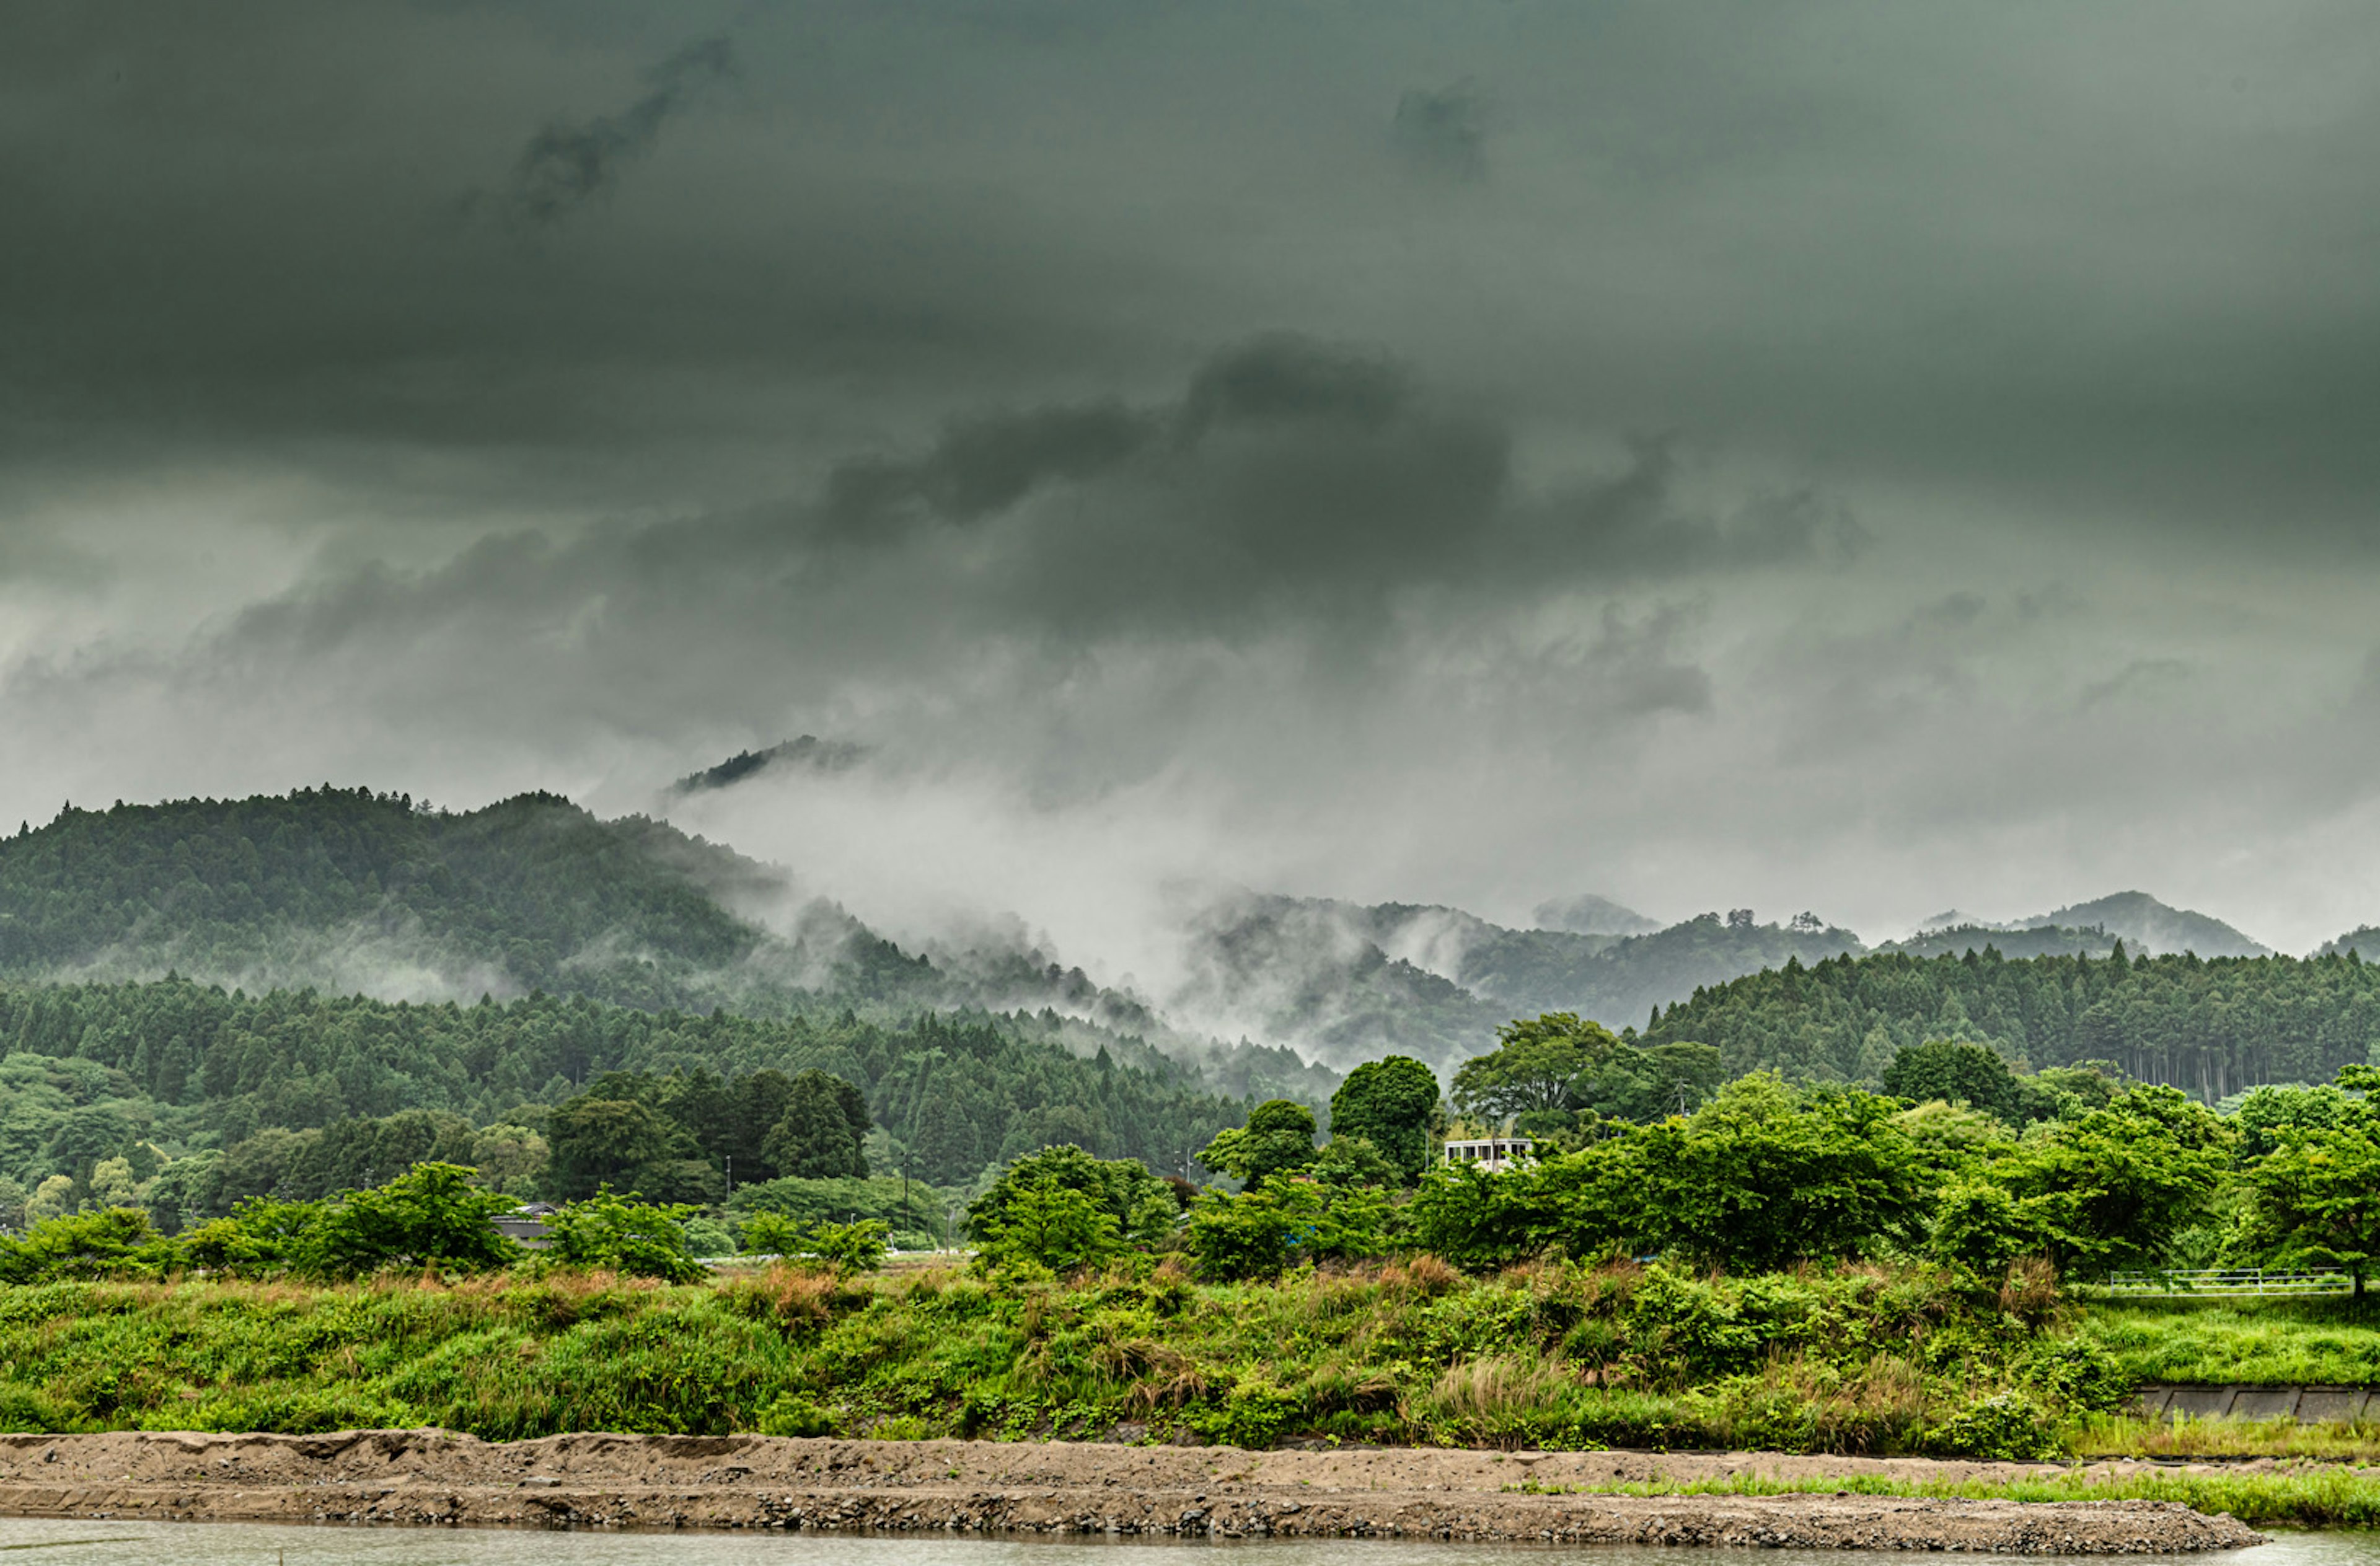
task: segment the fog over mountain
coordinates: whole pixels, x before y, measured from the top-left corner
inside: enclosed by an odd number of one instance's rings
[[[1872,942],[1946,908],[2059,907],[2107,887],[2213,911],[2257,941],[2300,953],[2380,919],[2380,234],[2367,154],[2380,128],[2380,18],[2368,6],[2148,2],[2071,8],[1354,4],[1172,8],[1110,0],[929,5],[231,0],[218,6],[29,0],[0,16],[0,813],[300,785],[372,788],[470,808],[545,788],[783,866],[906,951],[964,952],[988,928],[1150,999],[1211,974],[1184,933],[1234,898],[1456,911],[1499,929],[1654,941],[1708,910],[1797,911]],[[741,776],[674,793],[727,757],[759,758]],[[1586,892],[1664,934],[1577,909]]]

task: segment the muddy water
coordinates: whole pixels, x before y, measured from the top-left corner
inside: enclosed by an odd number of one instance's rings
[[[962,1536],[544,1532],[212,1524],[103,1523],[0,1519],[0,1563],[149,1566],[1125,1566],[1134,1559],[1224,1553],[1244,1566],[1504,1566],[1573,1560],[1585,1566],[1905,1566],[1912,1557],[1842,1551],[1694,1551],[1680,1561],[1678,1552],[1633,1548],[1556,1548],[1524,1546],[1354,1541],[1138,1542],[1006,1540]],[[2219,1557],[2133,1557],[2132,1561],[2192,1566],[2380,1566],[2380,1534],[2276,1534],[2271,1544]],[[1970,1566],[2039,1566],[2038,1557],[1965,1557]]]

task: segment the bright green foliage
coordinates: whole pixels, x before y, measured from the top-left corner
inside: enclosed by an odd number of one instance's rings
[[[1524,1135],[1560,1136],[1576,1126],[1608,1119],[1645,1122],[1689,1110],[1708,1099],[1721,1080],[1718,1052],[1698,1043],[1670,1041],[1646,1049],[1622,1041],[1599,1026],[1567,1013],[1552,1013],[1503,1026],[1498,1050],[1467,1062],[1455,1074],[1451,1097],[1458,1109],[1499,1123],[1510,1118]]]
[[[176,1230],[224,1216],[249,1196],[312,1200],[379,1182],[419,1160],[496,1165],[500,1144],[530,1161],[491,1168],[491,1177],[521,1196],[582,1194],[608,1178],[619,1188],[715,1201],[732,1159],[736,1186],[775,1175],[761,1147],[783,1109],[768,1105],[803,1070],[817,1070],[861,1089],[862,1111],[892,1136],[893,1167],[927,1183],[965,1184],[987,1165],[1070,1139],[1102,1154],[1172,1161],[1245,1115],[1245,1105],[1211,1093],[1196,1073],[1145,1047],[1118,1045],[1105,1066],[1068,1047],[1079,1026],[1056,1017],[919,1017],[898,1026],[848,1016],[770,1018],[658,1013],[540,995],[503,1004],[409,1006],[307,992],[243,995],[173,979],[155,983],[0,986],[0,1174],[31,1192],[62,1172],[72,1208],[101,1162],[124,1158],[159,1227]],[[535,1147],[580,1082],[589,1097],[641,1104],[666,1123],[609,1127],[588,1153],[549,1147],[553,1184],[524,1187],[516,1177],[548,1178]]]
[[[267,1197],[250,1197],[239,1203],[230,1217],[218,1219],[182,1232],[179,1243],[190,1265],[209,1271],[255,1280],[310,1269],[316,1254],[314,1236],[325,1211],[325,1203],[281,1201]]]
[[[724,1223],[711,1218],[698,1216],[685,1221],[682,1227],[686,1235],[689,1254],[700,1260],[734,1256],[738,1248],[735,1232]]]
[[[888,1249],[889,1227],[880,1220],[804,1223],[776,1212],[763,1210],[748,1216],[743,1223],[744,1249],[750,1254],[793,1257],[813,1257],[825,1262],[840,1274],[846,1275],[873,1271],[883,1264]]]
[[[1363,1138],[1401,1172],[1405,1185],[1415,1184],[1432,1160],[1433,1134],[1441,1113],[1438,1081],[1427,1066],[1409,1057],[1393,1055],[1354,1066],[1330,1101],[1333,1139]]]
[[[2355,1293],[2362,1293],[2365,1275],[2380,1263],[2380,1105],[2369,1095],[2380,1086],[2380,1070],[2363,1065],[2344,1070],[2332,1101],[2314,1100],[2324,1112],[2313,1123],[2262,1127],[2278,1145],[2247,1171],[2253,1196],[2245,1244],[2263,1260],[2281,1266],[2326,1266],[2345,1268],[2353,1275]]]
[[[1873,1252],[1914,1234],[1924,1205],[1921,1161],[1894,1122],[1895,1103],[1857,1091],[1800,1093],[1770,1076],[1753,1076],[1727,1086],[1712,1103],[1690,1117],[1674,1117],[1501,1175],[1454,1167],[1432,1172],[1414,1208],[1415,1242],[1466,1267],[1495,1267],[1556,1247],[1576,1258],[1662,1252],[1747,1269]]]
[[[1365,1184],[1331,1184],[1309,1179],[1276,1179],[1235,1196],[1209,1187],[1190,1210],[1187,1226],[1189,1245],[1204,1279],[1230,1281],[1275,1276],[1299,1262],[1378,1257],[1389,1249],[1392,1210],[1384,1193]]]
[[[1755,1075],[1729,1084],[1703,1111],[1643,1128],[1623,1143],[1641,1204],[1643,1232],[1665,1242],[1660,1248],[1747,1270],[1779,1267],[1797,1259],[1854,1256],[1912,1232],[1922,1201],[1914,1150],[1893,1123],[1894,1104],[1857,1090],[1801,1095],[1772,1076]]]
[[[808,1232],[808,1225],[781,1212],[764,1209],[745,1216],[741,1225],[742,1250],[745,1254],[759,1256],[790,1256],[798,1252]]]
[[[1253,1109],[1245,1126],[1221,1132],[1199,1153],[1199,1160],[1208,1167],[1233,1176],[1251,1186],[1259,1186],[1274,1176],[1307,1169],[1317,1160],[1314,1141],[1317,1124],[1313,1112],[1304,1105],[1283,1099],[1273,1099]]]
[[[691,1254],[683,1225],[695,1209],[687,1207],[646,1204],[621,1198],[603,1187],[588,1198],[564,1206],[548,1220],[551,1243],[544,1255],[554,1266],[601,1269],[682,1283],[702,1276],[704,1269]]]
[[[1398,1187],[1406,1184],[1403,1169],[1382,1156],[1366,1136],[1335,1135],[1308,1169],[1312,1178],[1327,1185]]]
[[[1016,1216],[1011,1209],[1024,1194],[1059,1187],[1080,1194],[1112,1225],[1113,1243],[1148,1250],[1167,1244],[1176,1229],[1180,1208],[1170,1188],[1138,1161],[1100,1159],[1075,1147],[1059,1145],[1015,1160],[968,1210],[967,1230],[979,1244],[993,1246]],[[1037,1196],[1033,1220],[1023,1232],[1045,1231],[1060,1238],[1073,1233],[1074,1218],[1058,1224],[1061,1216],[1088,1210],[1068,1203],[1051,1204]],[[1101,1234],[1108,1232],[1104,1223],[1087,1218],[1081,1220]],[[1107,1242],[1093,1239],[1081,1242],[1096,1252]],[[1055,1254],[1070,1254],[1080,1247],[1071,1241]],[[1057,1266],[1037,1255],[1044,1266]]]
[[[848,1224],[819,1224],[812,1230],[805,1247],[806,1254],[816,1256],[844,1276],[873,1272],[882,1266],[888,1251],[888,1229],[880,1220],[865,1220]]]
[[[1981,1177],[2000,1197],[1978,1197],[1972,1187],[1950,1187],[1957,1211],[1944,1211],[1946,1251],[1985,1265],[2025,1252],[2043,1252],[2063,1270],[2102,1274],[2108,1269],[2155,1264],[2180,1232],[2204,1215],[2230,1159],[2230,1133],[2215,1113],[2169,1087],[2134,1087],[2104,1109],[2035,1128],[1996,1156]]]
[[[516,1208],[515,1198],[476,1187],[475,1171],[451,1163],[420,1163],[384,1185],[355,1192],[331,1206],[310,1232],[310,1269],[326,1277],[354,1277],[394,1267],[469,1272],[502,1267],[519,1256],[519,1246],[493,1229],[490,1220]]]
[[[151,1228],[146,1212],[137,1209],[115,1209],[54,1218],[37,1223],[20,1238],[0,1237],[0,1282],[19,1285],[76,1279],[159,1277],[177,1268],[181,1261],[180,1248]]]
[[[1499,1049],[1463,1062],[1454,1074],[1450,1097],[1458,1111],[1496,1121],[1534,1111],[1575,1110],[1572,1086],[1599,1057],[1620,1046],[1608,1029],[1570,1014],[1558,1012],[1508,1024],[1498,1030]]]
[[[1106,1260],[1123,1246],[1118,1219],[1095,1195],[1047,1176],[1015,1182],[999,1208],[984,1220],[979,1228],[981,1255],[996,1262],[1026,1263],[1064,1273]]]
[[[1895,1050],[1947,1038],[1985,1044],[2046,1075],[2048,1068],[2106,1063],[2108,1074],[2170,1083],[2210,1103],[2255,1083],[2325,1081],[2345,1065],[2364,1063],[2373,1039],[2380,1038],[2380,965],[2346,955],[2199,958],[2192,955],[2004,958],[1987,948],[1980,953],[1922,958],[1891,952],[1783,965],[1709,987],[1691,1000],[1661,1009],[1641,1043],[1691,1039],[1717,1046],[1729,1074],[1774,1068],[1791,1079],[1855,1081],[1880,1075]]]
[[[2252,1162],[2279,1148],[2286,1134],[2293,1130],[2335,1130],[2348,1119],[2356,1100],[2333,1084],[2316,1085],[2279,1085],[2261,1086],[2241,1095],[2228,1119],[2239,1138],[2236,1154],[2241,1163]]]
[[[1160,1436],[1569,1449],[1619,1445],[1869,1452],[1956,1452],[1963,1439],[2041,1442],[2082,1406],[2073,1344],[2001,1313],[1992,1292],[1939,1269],[1864,1267],[1717,1280],[1667,1268],[1546,1266],[1470,1282],[1428,1266],[1391,1264],[1237,1285],[1193,1286],[1169,1269],[1115,1268],[1059,1287],[1029,1271],[1007,1284],[951,1274],[837,1281],[790,1269],[680,1288],[556,1272],[434,1287],[401,1282],[331,1288],[208,1281],[170,1288],[71,1282],[14,1293],[0,1318],[0,1424],[21,1430],[131,1427],[310,1431],[432,1425],[503,1440],[582,1429],[707,1434],[772,1428],[845,1436],[1105,1437],[1124,1420]],[[1985,1431],[1961,1414],[1997,1400],[2002,1414]]]

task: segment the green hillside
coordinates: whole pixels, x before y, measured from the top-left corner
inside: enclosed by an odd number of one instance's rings
[[[1062,1140],[1168,1169],[1245,1113],[1245,1104],[1209,1092],[1197,1074],[1130,1039],[1085,1058],[1055,1017],[923,1016],[899,1027],[843,1016],[768,1019],[647,1011],[543,993],[506,1003],[414,1005],[284,990],[254,996],[177,980],[79,986],[0,985],[0,1174],[32,1191],[50,1175],[67,1175],[87,1194],[100,1163],[124,1158],[143,1182],[176,1157],[237,1148],[258,1136],[311,1132],[411,1114],[443,1116],[434,1136],[498,1124],[541,1125],[539,1109],[562,1103],[610,1073],[747,1074],[821,1070],[862,1089],[889,1171],[936,1183],[965,1182],[988,1164]]]
[[[2258,1083],[2329,1081],[2342,1066],[2365,1063],[2380,1042],[2380,967],[2350,956],[2204,959],[2183,954],[2131,959],[2119,945],[2110,956],[2004,957],[1995,951],[1925,958],[1888,952],[1767,971],[1703,989],[1684,1003],[1665,1009],[1645,1037],[1647,1043],[1692,1040],[1718,1047],[1729,1075],[1771,1067],[1801,1080],[1877,1080],[1896,1049],[1937,1038],[1988,1043],[2036,1068],[2091,1061],[2112,1062],[2133,1078],[2178,1086],[2210,1102]]]

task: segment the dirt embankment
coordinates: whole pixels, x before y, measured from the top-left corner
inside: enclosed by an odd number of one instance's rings
[[[577,1435],[504,1444],[430,1429],[301,1436],[145,1433],[0,1437],[0,1515],[557,1526],[928,1530],[1220,1536],[1321,1536],[2095,1554],[2212,1550],[2256,1543],[2261,1536],[2228,1517],[2210,1518],[2172,1503],[2100,1501],[2049,1504],[1829,1495],[1651,1498],[1573,1493],[1574,1487],[1756,1473],[1781,1478],[1872,1474],[1910,1479],[1989,1477],[2053,1471],[2010,1464],[1783,1457],[1767,1454],[1512,1453],[1426,1450],[1254,1451],[1105,1445]]]

